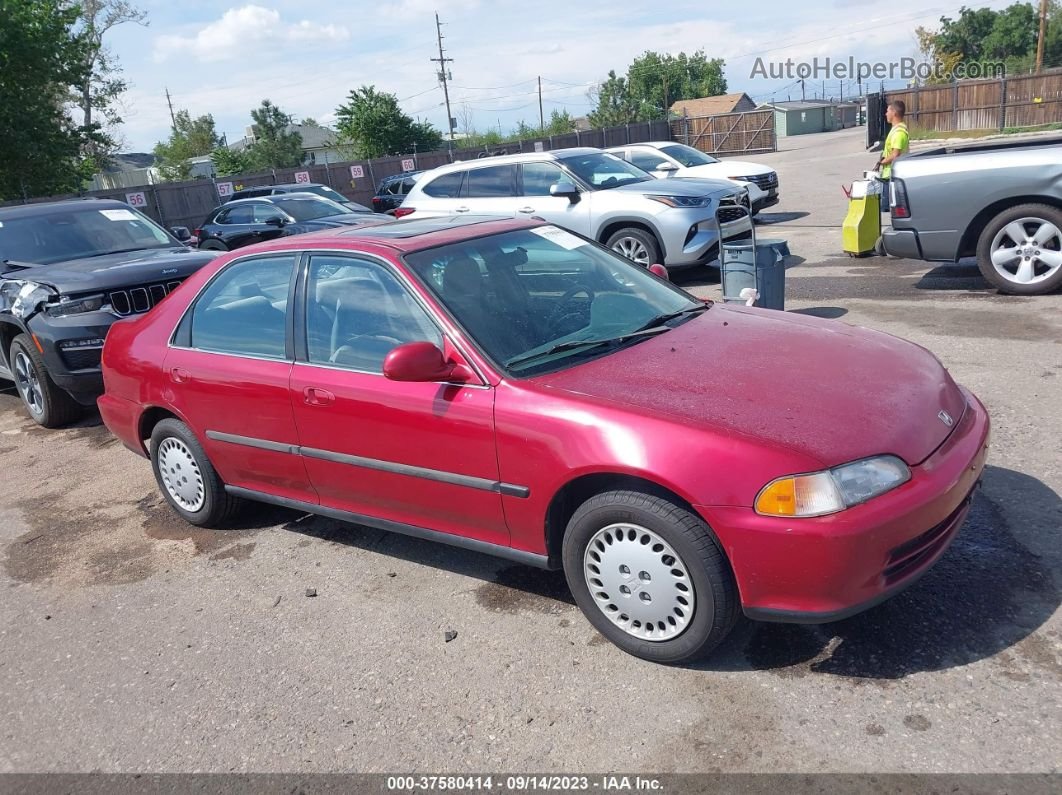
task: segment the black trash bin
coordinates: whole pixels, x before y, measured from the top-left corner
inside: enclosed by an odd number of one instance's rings
[[[754,305],[758,307],[784,310],[785,275],[785,257],[788,253],[787,241],[780,239],[757,239],[756,228],[752,223],[751,238],[720,243],[721,278],[724,303],[747,303],[740,295],[743,288],[754,288],[759,295]],[[746,213],[752,222],[752,216],[747,208],[742,208]]]

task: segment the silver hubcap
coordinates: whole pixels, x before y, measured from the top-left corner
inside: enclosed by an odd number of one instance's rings
[[[190,512],[198,511],[203,507],[205,496],[204,481],[199,466],[190,450],[180,439],[169,437],[160,442],[157,454],[158,467],[168,495],[181,507]]]
[[[14,361],[14,371],[16,386],[25,404],[33,416],[38,417],[45,412],[43,392],[38,377],[30,359],[26,353],[19,351],[16,355]]]
[[[649,252],[646,247],[640,240],[630,237],[622,237],[613,244],[613,250],[628,259],[638,264],[649,266],[650,262]]]
[[[1042,219],[1029,217],[1016,220],[999,231],[993,239],[990,256],[993,267],[998,274],[1008,281],[1025,285],[1046,281],[1062,268],[1062,232],[1053,224]]]
[[[672,547],[654,532],[638,525],[621,523],[607,526],[596,533],[587,545],[584,555],[584,575],[587,586],[598,607],[611,622],[628,634],[640,639],[659,642],[669,640],[681,634],[688,626],[694,614],[695,600],[693,585],[686,566]]]

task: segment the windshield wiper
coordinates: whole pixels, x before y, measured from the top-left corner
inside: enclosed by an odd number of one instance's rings
[[[521,355],[508,360],[504,363],[506,367],[527,363],[536,360],[546,358],[557,353],[573,350],[596,347],[604,345],[618,345],[631,339],[648,336],[668,330],[662,327],[639,328],[634,331],[613,337],[582,340],[570,340],[553,346],[544,351],[533,352]]]
[[[674,312],[660,315],[653,318],[638,329],[636,331],[645,331],[660,328],[670,321],[695,313],[706,311],[711,307],[707,304],[702,304]]]
[[[98,252],[79,257],[84,259],[105,256],[143,251],[154,250],[162,248],[176,248],[176,246],[168,245],[148,246],[140,246],[122,249]]]

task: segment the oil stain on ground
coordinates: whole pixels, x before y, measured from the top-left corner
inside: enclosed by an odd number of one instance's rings
[[[571,610],[575,605],[562,572],[546,571],[524,566],[511,566],[497,571],[492,582],[483,583],[474,590],[477,604],[490,611],[512,614],[527,612],[558,614]]]
[[[1028,550],[1015,538],[1004,511],[982,493],[976,496],[967,522],[943,558],[914,586],[874,609],[845,621],[819,626],[775,624],[756,624],[742,652],[747,666],[757,670],[769,670],[787,678],[823,673],[874,681],[898,680],[914,673],[941,670],[991,658],[1009,679],[1033,675],[1062,681],[1062,662],[1057,645],[1036,632],[1054,613],[1062,600],[1048,562]],[[1038,492],[1031,486],[1025,498],[1039,501],[1047,515],[1058,511],[1058,498],[1037,482]]]

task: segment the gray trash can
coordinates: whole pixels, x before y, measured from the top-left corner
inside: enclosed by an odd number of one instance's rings
[[[745,303],[746,299],[739,297],[743,288],[753,288],[758,291],[759,297],[754,306],[784,311],[785,273],[784,260],[789,251],[787,241],[780,239],[757,239],[754,223],[751,232],[751,240],[721,242],[721,277],[724,303]],[[746,209],[752,222],[751,213]]]

